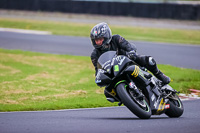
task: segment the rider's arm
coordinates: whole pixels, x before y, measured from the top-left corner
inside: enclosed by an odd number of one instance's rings
[[[136,58],[136,50],[137,50],[135,45],[130,43],[125,39],[119,35],[115,35],[114,34],[113,39],[115,41],[115,45],[116,43],[118,47],[120,52],[121,52],[121,54],[128,56],[130,59],[135,60]]]
[[[119,48],[125,50],[123,51],[129,52],[134,50],[136,53],[136,46],[133,44],[129,43],[126,39],[119,35],[113,35],[113,38],[115,42],[118,46]]]
[[[96,49],[95,48],[91,54],[91,60],[95,68],[95,77],[97,73],[98,68],[97,70],[97,65],[98,57]]]

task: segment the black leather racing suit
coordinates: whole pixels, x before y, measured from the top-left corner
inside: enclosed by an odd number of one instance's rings
[[[134,61],[139,65],[146,68],[150,71],[159,79],[165,84],[168,84],[170,82],[170,78],[169,78],[162,73],[157,67],[156,62],[151,56],[139,55],[135,53]],[[113,34],[112,39],[109,44],[110,44],[110,51],[117,51],[118,55],[123,55],[127,56],[127,53],[134,50],[136,53],[136,47],[132,44],[131,44],[122,37],[119,35],[114,35]],[[91,59],[96,71],[95,76],[97,73],[97,64],[98,58],[106,51],[102,51],[99,49],[94,49],[92,53],[91,54]],[[105,96],[108,98],[112,97],[107,89],[105,89],[104,92]]]
[[[136,48],[135,45],[129,43],[129,42],[119,35],[113,35],[111,40],[110,43],[110,51],[117,51],[118,55],[127,55],[127,52],[129,52],[133,50],[136,52]],[[136,57],[134,61],[139,65],[142,67],[145,67],[154,74],[155,74],[159,71],[157,67],[156,63],[154,59],[150,61],[149,60],[150,56],[148,56],[140,55],[136,54]],[[95,76],[97,73],[97,64],[98,58],[105,52],[98,49],[94,49],[92,53],[91,54],[91,59],[96,71]]]

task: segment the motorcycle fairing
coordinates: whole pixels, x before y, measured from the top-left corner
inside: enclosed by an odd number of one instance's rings
[[[121,74],[119,73],[123,70],[127,63],[132,62],[130,59],[123,55],[118,55],[118,56],[114,58],[111,64],[111,67],[113,65],[114,66],[113,69],[114,74],[115,78],[118,74]]]
[[[102,69],[98,69],[98,71],[96,77],[95,82],[97,85],[102,87],[105,86],[111,82],[111,78],[105,74],[108,73],[106,71]]]
[[[165,99],[160,93],[159,95],[155,93],[156,91],[151,90],[152,88],[150,86],[150,85],[146,87],[147,92],[148,90],[149,98],[149,103],[152,110],[152,114],[155,115],[159,115],[165,112],[167,108],[168,110],[169,106],[170,105],[166,104],[168,101],[168,99]],[[159,88],[153,88],[156,90]]]

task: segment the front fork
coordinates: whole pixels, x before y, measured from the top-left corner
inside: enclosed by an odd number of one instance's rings
[[[141,93],[137,86],[135,84],[132,80],[128,74],[127,75],[127,80],[129,87],[130,90],[134,93],[135,93],[136,96],[141,95]]]

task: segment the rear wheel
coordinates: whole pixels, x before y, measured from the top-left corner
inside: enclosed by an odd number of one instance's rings
[[[149,119],[151,116],[151,110],[146,99],[145,98],[141,100],[134,98],[129,92],[126,88],[126,84],[124,83],[122,83],[118,85],[116,89],[117,93],[121,100],[124,105],[133,113],[137,116],[142,119]]]
[[[172,94],[172,99],[170,99],[168,103],[170,104],[170,108],[165,112],[166,115],[170,117],[180,117],[183,113],[184,110],[183,105],[180,99],[177,95],[178,94],[174,94],[173,96]]]

